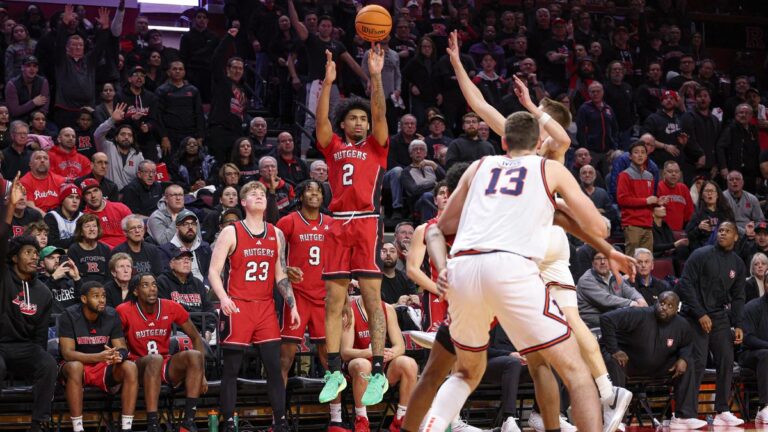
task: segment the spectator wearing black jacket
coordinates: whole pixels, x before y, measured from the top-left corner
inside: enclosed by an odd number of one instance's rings
[[[77,18],[72,5],[66,5],[57,30],[57,46],[55,54],[55,73],[57,85],[56,90],[56,110],[54,114],[55,123],[60,127],[73,127],[82,107],[88,106],[95,107],[96,95],[96,70],[98,62],[104,55],[108,43],[110,23],[108,13],[99,15],[100,22],[103,30],[99,30],[96,34],[96,41],[94,47],[89,53],[85,54],[85,40],[78,34],[69,34],[68,29]]]
[[[200,92],[195,86],[185,81],[186,73],[184,63],[180,60],[175,60],[170,63],[168,70],[168,80],[157,88],[159,120],[165,133],[161,142],[161,146],[170,149],[174,154],[181,144],[182,139],[186,137],[193,137],[197,139],[198,144],[202,145],[205,134],[205,122]]]
[[[111,252],[113,257],[119,253],[126,253],[132,260],[133,274],[144,273],[150,273],[159,275],[163,270],[159,248],[155,245],[145,241],[145,223],[143,217],[134,214],[124,218],[121,223],[121,227],[126,237],[126,241],[114,247]]]
[[[688,134],[688,142],[700,148],[704,154],[705,159],[703,167],[697,167],[697,172],[706,175],[713,176],[717,167],[716,146],[721,130],[721,121],[711,113],[711,94],[709,89],[705,87],[700,87],[695,90],[696,104],[694,108],[684,113],[680,119],[680,124],[684,133]]]
[[[672,424],[679,423],[692,430],[705,426],[707,422],[697,419],[698,408],[697,401],[698,389],[695,378],[694,359],[692,355],[693,343],[692,331],[687,321],[677,315],[680,300],[675,292],[665,291],[659,295],[659,301],[652,307],[619,309],[603,314],[600,318],[602,336],[600,341],[606,365],[613,383],[621,387],[625,386],[627,377],[635,376],[669,378],[674,379],[676,406]]]
[[[274,155],[277,161],[278,176],[283,179],[294,187],[303,181],[309,179],[309,168],[304,160],[296,156],[294,141],[293,137],[290,132],[282,132],[277,136],[278,144]]]
[[[164,190],[161,182],[157,181],[157,171],[156,164],[150,160],[145,160],[139,163],[137,173],[137,177],[125,186],[121,192],[121,200],[133,213],[148,216],[152,214],[157,208],[158,203],[163,194]]]
[[[713,233],[722,221],[735,221],[734,213],[724,196],[719,186],[714,181],[708,180],[701,185],[700,197],[693,215],[685,228],[686,234],[689,241],[689,247],[691,251],[708,244],[712,243]]]
[[[6,208],[0,207],[3,219],[0,223],[0,326],[3,330],[0,334],[0,380],[5,380],[8,371],[19,377],[31,378],[33,382],[31,414],[32,423],[30,431],[37,432],[42,430],[45,424],[51,421],[51,402],[53,398],[57,373],[57,366],[55,360],[46,350],[48,330],[53,302],[51,292],[37,277],[38,255],[39,248],[34,237],[26,236],[10,239],[9,234],[13,209],[25,193],[19,183],[14,183]]]
[[[7,82],[5,89],[5,99],[11,119],[20,119],[25,118],[34,111],[38,110],[47,114],[50,106],[50,94],[49,83],[47,79],[39,74],[38,59],[33,56],[27,56],[22,63],[21,74]]]
[[[2,150],[2,164],[0,164],[0,172],[3,178],[8,180],[13,179],[18,171],[23,176],[30,171],[30,159],[33,152],[27,145],[28,140],[29,128],[28,124],[22,121],[18,120],[10,123],[8,130],[11,136],[11,142],[9,146]]]
[[[609,79],[604,85],[604,94],[605,103],[614,109],[614,113],[618,124],[618,144],[621,149],[625,148],[629,145],[633,127],[637,121],[634,93],[632,86],[624,80],[626,72],[625,68],[625,64],[619,61],[611,61],[608,66]]]
[[[235,140],[241,136],[246,109],[247,98],[241,82],[244,72],[244,61],[239,57],[234,57],[235,51],[235,39],[239,30],[232,27],[216,48],[212,59],[209,57],[204,60],[216,66],[211,73],[211,86],[212,90],[211,110],[208,120],[209,127],[206,142],[209,152],[216,160],[220,164],[227,162]],[[187,59],[185,63],[192,73],[192,66]],[[202,101],[206,102],[205,94],[201,88]]]
[[[47,246],[41,250],[39,257],[42,265],[42,270],[37,277],[51,290],[53,301],[52,314],[61,314],[69,306],[80,303],[80,288],[83,282],[78,271],[77,267],[71,259],[68,259],[64,249],[54,246]]]
[[[744,189],[752,193],[756,193],[757,182],[760,177],[759,160],[760,148],[758,140],[758,128],[750,123],[753,113],[753,109],[749,104],[743,103],[736,106],[734,121],[724,128],[716,146],[718,168],[721,176],[725,179],[731,170],[738,170],[744,176]]]
[[[462,117],[463,128],[464,134],[455,139],[449,144],[446,156],[446,169],[450,169],[452,165],[458,162],[466,162],[470,163],[481,158],[481,157],[495,155],[495,150],[492,144],[487,141],[481,140],[478,134],[478,130],[480,119],[474,112],[469,112]]]
[[[759,397],[759,401],[762,408],[756,415],[756,423],[768,423],[768,296],[763,295],[748,302],[744,308],[744,350],[740,358],[740,363],[743,367],[753,369],[756,373]]]
[[[665,281],[657,278],[652,275],[654,267],[654,257],[650,250],[643,248],[637,248],[634,253],[634,257],[637,262],[637,274],[634,282],[627,280],[627,282],[639,292],[640,292],[648,305],[654,305],[662,293],[670,290],[669,284]]]
[[[191,84],[200,90],[203,103],[208,103],[212,101],[211,95],[216,91],[216,84],[212,84],[212,76],[216,73],[211,67],[220,67],[223,62],[217,62],[214,52],[219,41],[218,37],[208,28],[209,19],[207,10],[203,8],[196,8],[193,23],[189,31],[182,36],[180,42],[180,55],[188,70],[188,78]],[[237,33],[232,36],[232,48],[234,48],[234,39]]]
[[[175,301],[183,306],[187,312],[207,312],[214,313],[214,308],[208,298],[208,294],[203,282],[193,277],[191,271],[193,256],[191,251],[175,249],[169,263],[170,268],[160,275],[157,280],[159,297]],[[206,318],[205,328],[202,327],[203,317],[192,317],[192,321],[208,342],[215,331],[216,319]]]
[[[98,181],[103,195],[107,200],[114,202],[119,201],[119,190],[117,185],[111,180],[106,177],[108,171],[109,159],[105,153],[101,152],[96,152],[91,158],[91,165],[92,169],[90,173],[75,180],[75,185],[80,185],[84,180],[93,178]]]
[[[157,161],[158,157],[156,148],[159,140],[165,133],[159,120],[160,114],[157,95],[145,88],[146,78],[146,72],[143,67],[137,65],[128,70],[127,80],[128,84],[118,95],[115,100],[116,105],[122,103],[126,105],[124,123],[129,124],[137,135],[137,140],[140,149],[145,158]],[[164,153],[168,153],[171,148],[163,148]]]
[[[748,236],[744,236],[737,246],[737,250],[745,265],[752,262],[752,259],[755,254],[759,252],[768,255],[768,221],[763,220],[755,224],[754,233],[754,238],[750,239]]]
[[[742,311],[744,304],[744,286],[746,278],[745,265],[733,250],[739,236],[735,222],[725,221],[718,226],[716,245],[703,247],[693,252],[687,261],[680,281],[676,288],[683,305],[681,313],[689,322],[693,330],[692,358],[695,366],[696,380],[694,384],[698,389],[702,380],[710,351],[712,352],[717,373],[715,409],[718,414],[715,418],[715,425],[737,426],[742,423],[729,412],[729,399],[733,375],[734,343],[740,344],[743,338],[742,325]]]
[[[647,117],[656,112],[661,106],[661,95],[665,87],[662,82],[662,64],[656,61],[651,61],[648,66],[646,81],[637,88],[636,95],[637,110],[641,122],[644,122]]]
[[[684,238],[676,239],[674,233],[664,219],[667,214],[667,209],[665,205],[660,205],[653,208],[653,223],[652,227],[653,241],[653,256],[658,258],[667,257],[671,257],[675,259],[676,272],[679,268],[678,261],[683,260],[688,256],[688,248],[689,242],[688,238]]]
[[[133,299],[133,295],[129,288],[129,283],[134,271],[132,259],[128,254],[122,252],[113,254],[109,261],[109,270],[112,278],[104,285],[106,293],[107,301],[107,305],[114,308],[126,301]]]

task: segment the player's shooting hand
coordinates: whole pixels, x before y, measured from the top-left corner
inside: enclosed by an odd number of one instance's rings
[[[669,370],[667,371],[673,373],[672,377],[673,379],[684,374],[686,372],[687,368],[687,362],[683,359],[678,359]]]
[[[336,78],[336,66],[334,61],[332,55],[331,51],[327,50],[325,51],[326,57],[325,78],[324,82],[333,83]]]
[[[617,362],[621,367],[626,367],[627,364],[629,359],[627,354],[623,351],[619,351],[611,355]]]
[[[385,50],[380,43],[376,42],[377,43],[373,43],[368,57],[368,69],[371,76],[380,75],[384,66]]]
[[[523,107],[527,108],[534,105],[530,97],[529,90],[527,84],[520,79],[517,75],[513,75],[514,83],[513,81],[514,90],[515,94]]]
[[[449,291],[449,285],[447,277],[447,269],[443,269],[439,274],[438,279],[436,283],[440,298],[443,299],[445,298]]]
[[[220,305],[221,311],[227,316],[232,316],[230,315],[240,312],[233,300],[232,301],[230,297],[226,297],[220,300]]]
[[[290,329],[293,330],[299,329],[298,328],[301,322],[301,319],[296,306],[294,305],[291,309],[291,324]]]
[[[286,274],[288,278],[291,283],[299,283],[303,281],[303,274],[302,270],[298,267],[286,266]]]

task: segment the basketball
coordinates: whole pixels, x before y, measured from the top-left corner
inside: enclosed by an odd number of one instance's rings
[[[356,33],[363,39],[369,42],[377,42],[386,38],[390,33],[392,26],[392,19],[390,14],[384,7],[377,5],[368,5],[359,10],[356,17],[355,24]]]

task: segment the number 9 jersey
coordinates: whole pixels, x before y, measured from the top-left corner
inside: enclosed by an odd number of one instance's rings
[[[278,243],[275,228],[272,224],[264,222],[264,228],[260,234],[253,234],[242,220],[233,224],[236,235],[236,244],[235,249],[229,257],[230,267],[227,286],[227,293],[231,298],[249,301],[273,301],[273,287],[275,283],[275,268],[278,257]]]

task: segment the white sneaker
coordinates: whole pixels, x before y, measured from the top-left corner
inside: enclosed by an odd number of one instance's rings
[[[431,349],[434,343],[436,336],[436,332],[410,331],[411,340],[423,348],[427,349]]]
[[[725,411],[720,413],[715,416],[713,423],[714,426],[738,426],[744,424],[744,420],[740,419],[735,416],[729,411]]]
[[[533,429],[536,432],[544,432],[545,430],[544,424],[541,416],[538,412],[532,411],[531,412],[527,422],[529,427]]]
[[[603,404],[603,411],[604,423],[603,432],[614,432],[619,426],[624,418],[630,403],[631,403],[633,394],[629,391],[620,387],[614,387],[614,396]]]
[[[450,426],[450,430],[453,432],[482,432],[482,430],[476,427],[472,426],[467,423],[462,419],[460,417],[456,417],[453,421]]]
[[[521,432],[520,428],[518,426],[515,418],[510,416],[505,421],[501,427],[501,431],[499,432]]]
[[[559,418],[560,420],[560,431],[563,432],[577,432],[577,428],[573,425],[568,422],[567,418],[561,415]]]
[[[544,432],[545,428],[542,417],[538,412],[532,411],[529,417],[528,422],[528,426],[536,432]],[[560,418],[560,428],[561,432],[577,432],[577,428],[573,425],[569,423],[565,417],[561,415]]]
[[[756,423],[763,424],[768,424],[768,406],[766,406],[757,413],[755,420]]]
[[[706,421],[695,418],[677,418],[673,415],[668,427],[672,430],[692,430],[699,429],[707,425]]]

